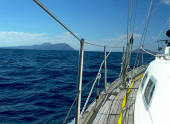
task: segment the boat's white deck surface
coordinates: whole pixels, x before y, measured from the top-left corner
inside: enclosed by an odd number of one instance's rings
[[[127,89],[122,89],[117,95],[113,94],[106,100],[105,104],[103,104],[96,116],[95,121],[94,119],[93,124],[116,124],[118,123],[118,119],[120,115],[121,111],[122,104],[125,94],[126,96]],[[128,111],[124,111],[123,114],[124,118],[122,119],[122,123],[124,120],[125,124],[133,124],[134,122],[133,114],[134,110],[134,105],[136,97],[136,95],[140,82],[140,80],[139,80],[135,82],[133,88],[132,88],[130,93],[127,98],[126,107],[125,105],[125,110],[127,110]]]

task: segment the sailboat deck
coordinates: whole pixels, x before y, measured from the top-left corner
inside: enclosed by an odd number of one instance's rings
[[[147,66],[145,66],[138,68],[132,72],[135,75],[132,75],[132,73],[129,73],[129,76],[133,77],[133,79],[138,78],[137,80],[134,80],[133,88],[132,86],[130,89],[131,89],[127,96],[128,89],[130,88],[122,88],[123,87],[119,85],[121,81],[118,79],[111,84],[108,88],[106,92],[103,91],[99,97],[99,99],[96,99],[87,109],[81,116],[80,121],[83,124],[120,124],[122,123],[129,124],[133,124],[134,122],[134,104],[136,99],[136,95],[141,81],[141,77],[139,78],[138,77],[143,74],[146,69]],[[126,97],[126,103],[124,107],[123,106],[123,102],[125,99],[125,95]],[[120,122],[118,123],[118,119]],[[121,117],[122,114],[122,119]]]
[[[116,95],[111,95],[106,102],[100,109],[96,116],[96,117],[93,122],[93,124],[117,124],[121,113],[122,104],[124,97],[125,96],[126,96],[127,89],[123,89]],[[125,116],[122,121],[123,121],[127,124],[133,124],[134,120],[134,105],[136,97],[137,90],[139,86],[140,82],[140,80],[139,80],[135,82],[134,86],[131,91],[127,98],[127,100],[125,108],[128,111],[124,111],[124,113],[123,115]]]

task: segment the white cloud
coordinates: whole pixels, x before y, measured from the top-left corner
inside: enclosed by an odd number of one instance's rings
[[[170,5],[170,0],[161,0],[161,2],[165,4]]]
[[[45,42],[48,42],[53,44],[58,43],[66,43],[73,47],[73,48],[78,50],[79,48],[79,41],[78,41],[72,36],[67,32],[62,33],[57,35],[54,35],[46,33],[34,33],[16,32],[0,32],[0,47],[13,46],[19,46],[30,45],[41,44]],[[120,42],[122,39],[124,39],[124,41],[126,41],[126,35],[120,35],[114,38],[112,38],[102,39],[97,41],[87,40],[85,41],[92,43],[96,43],[102,45],[106,45],[111,47],[117,43],[117,41],[121,43],[117,46],[120,47],[124,46],[124,42]],[[103,47],[99,47],[90,45],[85,45],[85,50],[98,50],[103,51]],[[134,38],[137,39],[141,37],[142,36],[138,34],[134,34]],[[116,52],[122,50],[122,48],[117,48]]]
[[[47,33],[33,33],[17,32],[0,32],[0,47],[11,46],[18,46],[23,45],[21,46],[28,45],[41,44],[45,42],[48,42],[53,44],[58,43],[67,43],[73,47],[75,46],[75,43],[73,42],[76,42],[72,36],[66,32],[58,35],[51,35]]]
[[[44,38],[45,40],[49,39],[48,35],[47,34],[39,33],[33,33],[17,32],[0,32],[0,40],[1,46],[10,46],[25,45],[32,45],[34,43],[39,43],[39,44],[43,42]]]

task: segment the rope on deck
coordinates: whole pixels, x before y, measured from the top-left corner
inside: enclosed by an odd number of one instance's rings
[[[133,80],[130,87],[129,87],[128,91],[124,97],[121,108],[121,111],[117,124],[122,124],[123,112],[124,109],[126,105],[127,99],[128,96],[131,91],[132,88],[135,82],[136,81],[143,77],[145,75],[143,74],[140,75]]]

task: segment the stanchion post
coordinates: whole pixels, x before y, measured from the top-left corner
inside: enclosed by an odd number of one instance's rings
[[[80,112],[81,100],[81,96],[82,84],[82,80],[83,66],[84,52],[84,39],[82,39],[80,40],[80,44],[79,59],[79,63],[78,67],[79,65],[78,72],[78,82],[77,93],[77,97],[76,112],[76,124],[80,124]]]
[[[104,78],[105,90],[106,92],[107,82],[107,67],[106,54],[106,46],[104,46]]]

